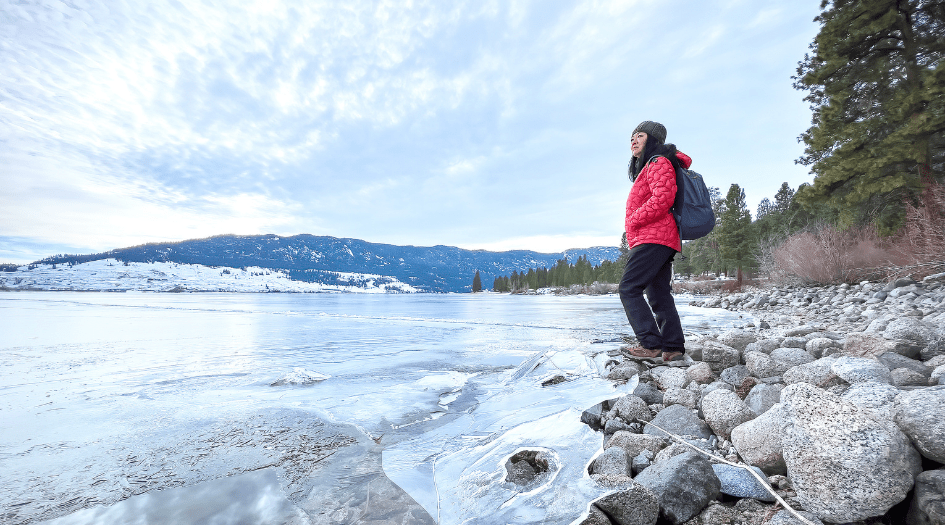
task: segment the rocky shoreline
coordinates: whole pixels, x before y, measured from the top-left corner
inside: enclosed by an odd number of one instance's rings
[[[636,359],[620,349],[595,358],[606,360],[606,376],[613,381],[639,381],[633,393],[586,409],[581,420],[601,433],[602,449],[587,466],[588,476],[614,491],[590,503],[583,517],[573,522],[584,525],[723,524],[945,524],[945,273],[916,280],[823,287],[790,287],[717,296],[692,303],[697,306],[744,311],[756,317],[742,327],[687,340],[688,359],[670,365]],[[526,486],[532,476],[541,476],[543,465],[534,455],[508,462],[509,480]],[[752,465],[765,486],[746,469],[731,464]]]

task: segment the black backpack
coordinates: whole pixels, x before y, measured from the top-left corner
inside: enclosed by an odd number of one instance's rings
[[[679,229],[681,240],[693,240],[706,236],[713,230],[716,220],[709,192],[702,176],[697,172],[680,167],[675,169],[677,191],[671,211]],[[662,155],[651,157],[648,163],[657,157]]]

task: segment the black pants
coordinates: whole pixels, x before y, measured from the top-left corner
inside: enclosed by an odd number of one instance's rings
[[[672,261],[676,252],[671,247],[655,244],[642,244],[633,248],[630,252],[619,288],[619,295],[630,324],[641,346],[645,348],[684,352],[685,341],[680,319],[671,293]],[[642,297],[645,291],[647,300]]]

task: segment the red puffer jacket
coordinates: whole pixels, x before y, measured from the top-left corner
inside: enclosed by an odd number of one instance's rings
[[[659,157],[642,168],[632,187],[627,201],[625,226],[629,248],[648,243],[664,245],[681,252],[681,243],[677,226],[670,212],[676,193],[675,171],[670,161],[664,157]],[[678,151],[676,155],[683,167],[688,169],[691,164],[691,158]]]

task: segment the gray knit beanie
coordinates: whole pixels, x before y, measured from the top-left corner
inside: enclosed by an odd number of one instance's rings
[[[666,127],[657,122],[651,121],[644,121],[638,125],[631,134],[631,136],[639,132],[643,132],[656,139],[661,143],[665,143],[667,132]]]

